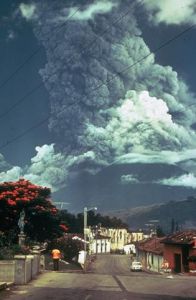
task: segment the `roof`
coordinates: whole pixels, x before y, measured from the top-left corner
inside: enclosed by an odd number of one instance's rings
[[[138,242],[136,247],[141,251],[148,252],[160,255],[161,253],[162,255],[163,251],[164,245],[160,242],[164,239],[162,238],[152,237],[154,238],[151,238]]]
[[[94,236],[94,239],[98,239],[96,240],[100,239],[98,240],[103,239],[111,239],[111,237],[110,236],[106,236],[98,234]]]
[[[187,230],[185,231],[177,232],[173,234],[169,235],[163,239],[162,243],[167,244],[190,245],[194,242],[194,240],[196,237],[196,230]]]

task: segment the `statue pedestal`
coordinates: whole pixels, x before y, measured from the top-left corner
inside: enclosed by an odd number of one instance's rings
[[[20,233],[19,235],[18,233],[19,242],[18,240],[19,246],[24,246],[25,244],[26,235],[22,233]]]

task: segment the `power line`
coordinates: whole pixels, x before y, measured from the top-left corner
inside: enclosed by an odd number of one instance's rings
[[[33,94],[35,92],[42,87],[44,83],[42,82],[38,84],[28,92],[16,102],[11,106],[6,111],[1,114],[0,115],[0,119],[4,118],[5,116],[15,109],[15,107],[16,107],[26,100],[26,98]],[[110,29],[109,25],[101,34],[91,41],[85,46],[83,48],[81,52],[79,53],[80,55],[85,52],[86,48],[89,51],[98,39],[103,37],[106,32]],[[125,13],[118,18],[114,20],[114,22],[110,25],[115,25],[119,22],[124,18],[125,18],[130,11],[130,7],[129,10],[126,10]],[[57,74],[57,72],[55,71],[46,79],[46,83],[53,76]],[[70,63],[74,57],[75,55],[73,54],[69,59],[66,63]],[[70,16],[72,16],[79,10],[77,10]],[[143,1],[136,3],[139,4],[140,4],[144,1],[142,0]],[[58,46],[56,45],[54,49]],[[38,48],[37,51],[38,53]],[[30,56],[29,59],[30,61]],[[1,89],[1,84],[0,87]]]
[[[126,67],[116,74],[112,76],[112,78],[107,80],[99,85],[92,89],[90,90],[94,91],[98,89],[102,86],[109,83],[118,76],[130,69],[150,56],[159,51],[163,48],[165,47],[182,36],[182,35],[186,33],[192,29],[196,26],[196,24],[193,25],[187,28],[178,34],[176,35],[172,38],[168,40],[156,48],[152,49],[152,52],[144,56],[143,57],[132,64]]]
[[[0,149],[4,148],[8,145],[19,139],[24,136],[28,133],[36,128],[40,127],[43,123],[47,122],[50,117],[49,115],[48,117],[44,119],[38,123],[28,129],[21,134],[20,134],[13,139],[9,141],[8,141],[0,146]],[[133,67],[137,64],[144,60],[151,55],[153,55],[153,53],[149,53],[138,60],[134,63],[130,65],[123,69],[115,75],[109,80],[94,88],[93,91],[100,88],[102,86],[112,81],[116,76],[125,72]],[[158,47],[154,49],[154,51],[155,53],[159,51],[163,48],[165,47],[182,36],[182,35],[186,33],[196,26],[196,24],[194,24],[181,32],[162,44]],[[77,103],[76,102],[71,104],[64,109],[66,109],[70,106],[71,106]],[[62,113],[64,111],[63,109]],[[32,93],[33,89],[31,92]],[[192,103],[191,105],[193,105]]]
[[[17,140],[21,138],[33,130],[40,127],[41,126],[49,120],[50,116],[47,117],[34,125],[26,130],[20,134],[18,135],[14,138],[10,140],[9,140],[5,143],[0,146],[0,150],[6,147],[10,144],[11,144]]]
[[[26,60],[17,67],[1,84],[0,82],[0,89],[6,85],[23,67],[38,53],[39,53],[42,48],[42,45],[41,45],[31,53],[26,59]],[[50,36],[51,36],[58,33],[67,22],[78,12],[81,7],[82,6],[79,6],[62,24],[54,29]],[[47,39],[50,40],[50,38]]]

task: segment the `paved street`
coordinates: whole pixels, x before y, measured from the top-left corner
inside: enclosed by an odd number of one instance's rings
[[[108,299],[117,300],[124,300],[128,299],[139,300],[147,299],[150,300],[161,299],[165,300],[176,299],[183,300],[192,299],[196,300],[196,291],[195,287],[196,277],[177,275],[170,278],[166,275],[162,275],[150,274],[143,272],[138,273],[129,271],[129,265],[130,263],[128,257],[124,255],[102,255],[104,256],[99,256],[88,273],[84,274],[80,272],[73,272],[69,273],[63,272],[55,272],[47,271],[40,275],[26,286],[13,287],[11,291],[0,293],[0,299],[19,300],[36,300],[40,299],[45,300],[51,300],[55,299],[62,300],[66,299],[75,300],[91,300],[89,299],[102,300]]]

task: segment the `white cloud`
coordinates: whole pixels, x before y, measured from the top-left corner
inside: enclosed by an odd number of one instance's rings
[[[179,177],[172,177],[167,179],[163,179],[155,182],[157,183],[170,186],[182,186],[187,187],[196,188],[196,176],[195,178],[194,174],[190,173],[191,174],[185,174]]]
[[[22,169],[20,167],[16,166],[12,167],[12,168],[5,172],[0,172],[0,182],[2,182],[17,181],[21,176],[22,178]]]
[[[49,145],[44,145],[41,147],[36,147],[37,154],[31,159],[31,165],[27,166],[23,169],[17,166],[13,167],[6,172],[0,172],[0,182],[9,181],[15,181],[22,177],[26,179],[31,181],[32,183],[37,184],[42,186],[46,186],[52,189],[52,191],[58,190],[66,185],[67,175],[67,168],[66,163],[67,163],[66,159],[63,155],[59,153],[55,153],[54,144]]]
[[[22,16],[27,20],[30,20],[34,18],[35,16],[36,6],[33,4],[29,4],[21,3],[19,6],[20,11]]]
[[[86,9],[77,11],[77,13],[73,13],[77,10],[77,7],[75,7],[71,8],[69,13],[68,18],[71,17],[72,20],[88,20],[93,18],[96,14],[101,13],[106,13],[110,12],[113,7],[118,6],[116,5],[118,4],[108,0],[109,1],[100,1],[92,4],[87,7]]]
[[[122,175],[121,178],[121,183],[123,184],[127,184],[131,183],[132,184],[139,183],[139,181],[136,176],[135,176],[132,174],[125,174],[127,175]]]
[[[113,151],[114,155],[113,160],[122,155],[130,153],[144,153],[147,151],[159,151],[170,150],[177,151],[186,147],[192,147],[196,146],[195,140],[196,136],[194,132],[189,129],[177,124],[173,121],[166,103],[162,99],[158,99],[155,97],[151,97],[147,91],[138,92],[134,91],[129,91],[127,94],[125,99],[117,106],[108,110],[109,120],[105,127],[97,127],[91,124],[87,124],[86,137],[86,142],[94,140],[99,140],[100,142],[100,147],[102,147],[103,143]],[[98,149],[99,145],[96,145],[96,149]]]
[[[159,23],[163,22],[167,24],[172,24],[176,25],[181,24],[194,24],[196,21],[196,0],[158,0],[160,1],[154,0],[144,0],[144,4],[146,8],[149,13],[149,19],[153,20],[155,23]]]
[[[0,172],[0,182],[11,181],[16,181],[20,178],[24,178],[30,181],[35,184],[48,187],[54,192],[66,186],[68,178],[73,175],[72,168],[77,167],[81,164],[85,162],[90,162],[97,161],[94,153],[91,151],[81,154],[77,156],[70,155],[64,156],[66,155],[60,153],[56,153],[54,148],[54,144],[48,145],[38,146],[35,148],[37,152],[35,156],[31,160],[30,165],[23,168],[17,166],[11,167],[8,171],[4,172]],[[94,174],[99,171],[99,168],[87,166],[86,169],[88,172]]]
[[[152,151],[147,151],[143,153],[130,153],[126,155],[124,155],[118,158],[114,163],[115,164],[120,164],[145,163],[143,164],[150,163],[155,163],[160,164],[158,163],[169,164],[175,164],[182,163],[185,161],[191,160],[192,159],[196,159],[196,149],[191,149],[193,150],[187,150],[176,152],[178,151],[162,151],[158,152]]]

